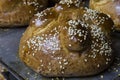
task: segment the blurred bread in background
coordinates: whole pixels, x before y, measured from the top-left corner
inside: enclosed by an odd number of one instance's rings
[[[28,25],[30,21],[30,20],[33,16],[34,14],[41,11],[47,7],[48,1],[46,0],[0,0],[0,27],[13,27],[17,26],[16,27]]]
[[[120,30],[120,0],[90,0],[90,5],[89,5],[91,9],[92,9],[102,12],[106,14],[110,17],[111,17],[114,22],[115,26],[116,31],[117,30]]]

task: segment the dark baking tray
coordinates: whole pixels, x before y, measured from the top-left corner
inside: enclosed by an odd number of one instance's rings
[[[33,71],[21,62],[18,56],[18,54],[19,42],[22,35],[26,28],[13,28],[9,29],[0,29],[0,61],[14,76],[19,80],[27,80],[25,79],[32,80],[57,80],[59,79],[57,78],[46,78],[41,76]],[[114,61],[110,68],[99,74],[94,76],[89,77],[75,78],[65,78],[65,80],[120,80],[119,76],[120,72],[120,57],[119,59],[120,55],[120,33],[118,32],[114,32],[113,34],[112,32],[113,45],[114,43],[113,47],[115,52],[114,51],[115,56],[116,56]],[[58,80],[63,80],[64,79],[60,79]]]

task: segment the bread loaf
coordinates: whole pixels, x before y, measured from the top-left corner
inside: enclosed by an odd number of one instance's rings
[[[30,20],[33,16],[34,14],[46,8],[47,4],[47,0],[0,0],[0,27],[15,27],[24,26],[29,24]]]
[[[40,13],[37,13],[33,19],[31,21],[30,25],[27,29],[22,37],[20,42],[19,53],[20,59],[28,66],[38,73],[39,73],[44,76],[51,77],[70,77],[87,76],[94,75],[99,73],[104,70],[110,65],[113,60],[113,57],[111,45],[111,38],[110,36],[111,30],[113,26],[114,25],[112,20],[106,15],[102,13],[97,12],[97,11],[86,8],[81,6],[81,2],[78,0],[70,0],[72,1],[66,0],[62,0],[59,2],[60,3],[55,5],[55,7],[49,8],[45,10]]]

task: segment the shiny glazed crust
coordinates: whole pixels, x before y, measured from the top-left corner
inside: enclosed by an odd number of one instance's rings
[[[28,25],[30,21],[30,20],[33,16],[34,14],[44,9],[47,5],[47,0],[0,0],[0,27],[12,27],[16,26],[16,27]]]
[[[116,30],[120,30],[120,0],[90,0],[90,8],[93,9],[97,10],[106,14],[111,17],[115,24],[115,28]]]
[[[19,56],[22,61],[31,68],[35,71],[39,73],[44,76],[51,77],[67,77],[86,76],[94,75],[104,70],[109,66],[113,59],[113,56],[111,46],[111,41],[110,36],[111,28],[113,27],[113,23],[111,19],[106,15],[90,9],[86,8],[80,6],[80,4],[79,0],[75,0],[71,2],[62,0],[59,4],[56,4],[56,6],[45,10],[40,13],[37,13],[33,19],[31,21],[30,25],[25,32],[22,38],[21,39],[19,49]]]

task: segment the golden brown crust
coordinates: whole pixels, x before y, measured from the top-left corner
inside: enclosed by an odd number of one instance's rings
[[[90,8],[93,9],[97,10],[106,14],[111,17],[115,24],[115,28],[116,30],[120,30],[120,7],[119,9],[120,5],[120,0],[90,0]]]
[[[21,38],[19,50],[19,55],[22,61],[24,62],[30,67],[37,72],[45,76],[52,77],[57,77],[55,76],[62,77],[68,77],[83,76],[87,76],[97,74],[102,71],[106,69],[109,66],[113,59],[113,56],[111,46],[111,41],[110,36],[111,28],[113,27],[113,23],[111,19],[104,14],[87,8],[80,7],[80,3],[79,0],[74,1],[70,2],[69,1],[67,2],[63,0],[58,4],[55,7],[49,8],[40,13],[37,13],[36,15],[31,21],[30,25],[25,32],[22,38]]]
[[[47,5],[47,0],[26,0],[28,1],[24,0],[1,0],[0,3],[0,27],[9,27],[20,26],[24,26],[29,24],[30,20],[36,12],[38,12],[44,9]]]

